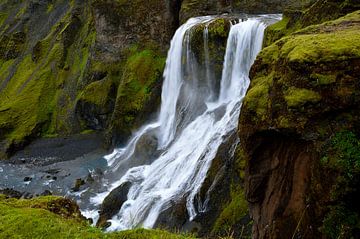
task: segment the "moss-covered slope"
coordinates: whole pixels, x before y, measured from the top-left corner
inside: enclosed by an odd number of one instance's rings
[[[71,113],[77,93],[77,85],[83,81],[91,47],[95,39],[92,19],[89,15],[90,9],[84,4],[79,4],[63,1],[39,3],[31,1],[20,1],[13,4],[13,10],[8,12],[8,16],[4,21],[1,28],[0,53],[1,74],[0,83],[0,123],[1,135],[0,141],[2,157],[22,146],[26,141],[38,136],[59,133],[65,134],[71,132],[73,126],[71,122]],[[2,3],[2,7],[7,7],[11,4],[7,1]]]
[[[330,21],[300,29],[292,34],[288,32],[286,36],[268,46],[261,52],[251,70],[251,85],[245,99],[240,120],[239,132],[242,143],[241,147],[248,164],[246,171],[246,196],[250,204],[250,210],[254,221],[253,236],[261,238],[289,238],[298,236],[306,238],[350,238],[358,234],[359,226],[359,210],[355,204],[359,193],[357,187],[352,182],[358,181],[357,161],[359,133],[360,66],[360,11],[354,11],[346,16]],[[336,6],[340,9],[350,1],[339,1]],[[301,28],[304,17],[293,23]],[[328,1],[318,1],[315,6],[327,5]],[[324,158],[332,158],[330,165],[319,159]],[[272,28],[282,27],[280,22]],[[356,10],[356,6],[346,11]],[[323,17],[314,15],[315,19]],[[336,221],[337,225],[330,223]]]
[[[6,196],[0,194],[0,237],[3,238],[76,238],[99,238],[148,239],[152,238],[157,239],[193,238],[190,236],[172,234],[164,231],[156,230],[148,230],[140,229],[129,231],[110,233],[105,233],[98,229],[90,226],[82,217],[76,204],[66,199],[55,197],[41,197],[28,200],[20,199],[7,199]]]
[[[177,24],[177,18],[172,16],[170,7],[166,1],[159,0],[149,2],[145,5],[140,1],[129,4],[122,1],[104,1],[96,0],[78,1],[74,0],[2,1],[0,7],[0,159],[4,159],[38,137],[50,137],[95,131],[108,132],[109,140],[113,139],[114,143],[124,141],[131,131],[148,117],[146,116],[157,109],[166,51],[172,34]],[[132,97],[138,98],[132,101]]]
[[[327,1],[317,1],[312,5],[308,8],[304,9],[286,9],[283,14],[283,19],[279,22],[267,28],[264,41],[264,45],[267,46],[284,36],[291,33],[311,25],[318,24],[328,21],[336,19],[356,10],[360,10],[360,4],[358,1],[354,0],[339,1],[335,0],[331,0]]]

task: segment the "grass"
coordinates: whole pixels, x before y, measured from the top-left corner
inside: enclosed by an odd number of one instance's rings
[[[45,238],[49,239],[68,238],[88,238],[90,239],[99,238],[138,239],[189,239],[194,237],[187,235],[176,235],[165,231],[157,230],[150,230],[140,229],[110,233],[103,233],[100,229],[92,227],[78,215],[76,208],[70,211],[70,215],[67,211],[66,206],[63,205],[67,200],[57,197],[41,197],[29,200],[6,199],[4,195],[0,195],[0,238]],[[56,211],[57,213],[51,212]]]

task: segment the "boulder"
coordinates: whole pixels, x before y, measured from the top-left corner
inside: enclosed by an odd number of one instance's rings
[[[97,226],[102,228],[110,226],[106,221],[110,219],[119,212],[123,204],[127,199],[127,195],[129,190],[131,186],[131,182],[125,182],[115,189],[111,191],[111,192],[104,200],[101,206],[99,213],[100,216],[98,222],[97,221]]]

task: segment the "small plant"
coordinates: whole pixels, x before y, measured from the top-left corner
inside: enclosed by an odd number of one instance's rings
[[[360,140],[352,131],[344,131],[335,135],[331,140],[325,155],[321,160],[322,165],[326,168],[330,169],[336,176],[335,184],[332,189],[331,194],[332,205],[329,207],[329,211],[325,217],[322,229],[325,234],[330,238],[338,239],[339,238],[351,238],[360,228],[360,222],[359,211],[356,207],[360,194],[358,186],[360,182]]]

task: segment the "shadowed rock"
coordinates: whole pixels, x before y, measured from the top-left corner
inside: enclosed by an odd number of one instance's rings
[[[131,182],[126,182],[121,185],[112,191],[104,200],[99,213],[100,215],[97,225],[99,227],[108,227],[109,225],[107,222],[107,220],[111,219],[114,215],[118,213],[121,208],[123,204],[127,199],[127,195],[129,190],[131,186]]]

